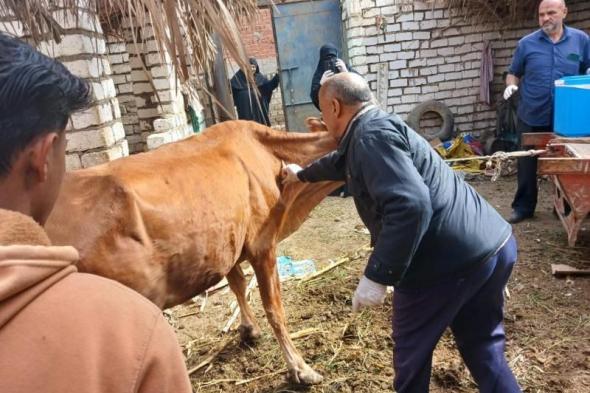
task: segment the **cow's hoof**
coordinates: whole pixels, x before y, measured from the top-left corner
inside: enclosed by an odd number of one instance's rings
[[[298,384],[312,385],[321,383],[323,381],[323,377],[306,364],[301,370],[291,370],[290,372],[292,381]]]
[[[240,335],[241,342],[244,343],[252,343],[256,341],[260,336],[260,332],[259,328],[256,327],[251,325],[241,325],[238,327],[238,331]]]

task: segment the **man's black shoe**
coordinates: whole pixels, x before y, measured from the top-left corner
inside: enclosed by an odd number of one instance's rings
[[[508,219],[508,223],[515,224],[521,222],[525,220],[533,217],[533,214],[526,214],[515,211],[513,211]]]

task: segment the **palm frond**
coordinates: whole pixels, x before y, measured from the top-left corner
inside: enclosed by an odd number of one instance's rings
[[[0,18],[15,18],[19,20],[34,42],[39,42],[51,35],[57,42],[64,31],[54,17],[57,8],[66,12],[82,5],[97,12],[107,33],[113,33],[123,36],[123,26],[132,26],[139,29],[151,26],[160,51],[165,49],[174,65],[179,78],[184,81],[188,80],[191,72],[195,75],[204,72],[210,72],[209,68],[218,48],[213,44],[212,35],[218,33],[223,46],[242,70],[247,71],[249,66],[241,41],[236,21],[248,21],[255,13],[257,6],[256,0],[1,0],[0,5]]]
[[[529,19],[534,13],[539,2],[538,0],[426,0],[422,2],[433,6],[444,6],[455,13],[455,15],[461,15],[474,24],[479,23],[495,23],[501,27],[510,27],[516,22]],[[394,3],[403,7],[404,12],[413,10],[414,0],[393,0]]]

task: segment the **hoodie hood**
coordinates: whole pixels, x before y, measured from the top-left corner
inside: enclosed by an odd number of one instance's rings
[[[42,228],[29,217],[19,213],[0,209],[0,329],[30,303],[58,281],[76,271],[75,263],[79,260],[78,252],[72,247],[59,247],[51,246],[48,237]]]

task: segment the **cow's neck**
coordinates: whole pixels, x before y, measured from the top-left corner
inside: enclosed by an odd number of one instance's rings
[[[270,129],[265,129],[256,133],[258,140],[278,158],[287,163],[296,163],[300,165],[305,165],[337,148],[337,140],[327,132],[299,133],[291,133],[275,131]]]

